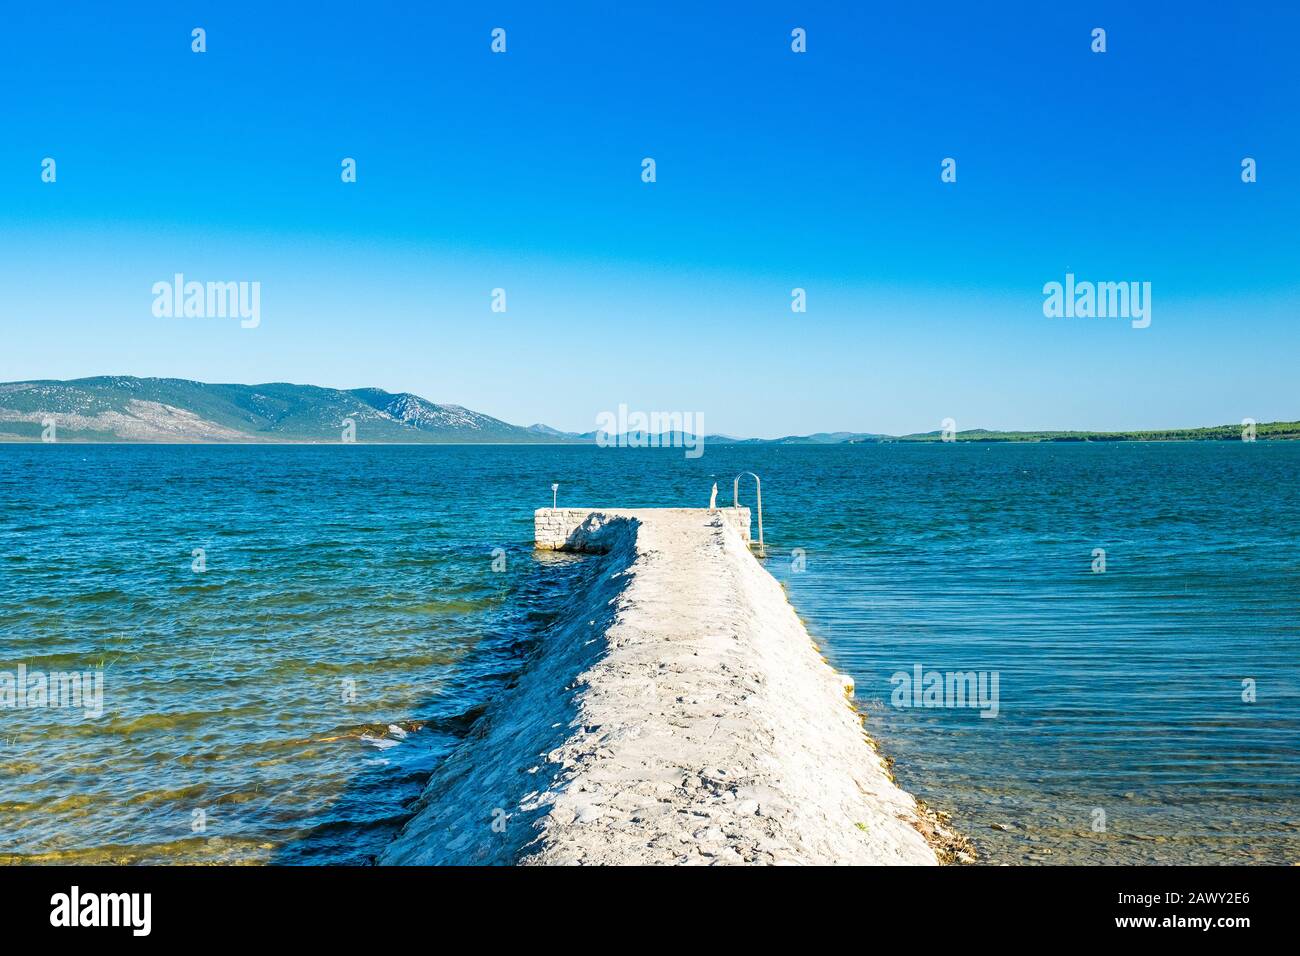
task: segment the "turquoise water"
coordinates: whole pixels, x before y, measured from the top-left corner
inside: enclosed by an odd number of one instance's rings
[[[952,816],[988,862],[1290,862],[1300,859],[1300,444],[711,446],[695,461],[676,450],[541,447],[0,445],[0,671],[104,669],[104,715],[94,720],[73,709],[0,709],[0,861],[365,862],[390,838],[428,775],[512,674],[589,563],[531,551],[531,513],[560,481],[561,505],[705,505],[712,480],[729,502],[731,476],[744,469],[762,475],[769,566],[832,661],[857,679],[859,701],[901,784]],[[920,664],[925,670],[998,672],[999,716],[985,720],[972,708],[895,708],[890,677]],[[1093,573],[1094,548],[1106,549],[1106,572]],[[1254,680],[1255,701],[1243,702],[1243,680]]]

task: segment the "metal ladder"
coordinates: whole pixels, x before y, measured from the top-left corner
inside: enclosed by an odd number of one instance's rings
[[[743,472],[736,476],[733,482],[733,507],[740,508],[738,493],[740,479],[746,475],[754,477],[756,485],[756,494],[758,521],[759,557],[765,557],[765,547],[763,533],[763,525],[761,491],[761,480],[754,472]]]

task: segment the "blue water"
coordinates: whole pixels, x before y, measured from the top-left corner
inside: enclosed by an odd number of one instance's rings
[[[1294,862],[1300,855],[1300,443],[1206,444],[711,446],[695,461],[678,450],[494,446],[156,446],[0,445],[0,671],[104,669],[104,714],[95,720],[70,709],[0,709],[0,860],[112,862],[365,862],[392,836],[428,775],[520,665],[564,596],[592,570],[586,561],[532,552],[531,515],[559,481],[561,505],[704,505],[714,479],[729,502],[732,475],[744,469],[761,474],[769,567],[831,660],[856,678],[859,702],[900,783],[952,817],[988,862]],[[999,716],[986,720],[973,708],[895,708],[890,677],[920,664],[925,670],[998,672]],[[1106,571],[1093,572],[1095,548],[1106,549]]]

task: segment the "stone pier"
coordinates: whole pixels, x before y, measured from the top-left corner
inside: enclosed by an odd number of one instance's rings
[[[675,514],[716,515],[726,524],[736,530],[745,544],[750,543],[750,509],[746,507],[728,507],[715,509],[658,508],[640,509],[560,508],[538,508],[534,514],[535,547],[544,550],[603,551],[600,535],[596,533],[600,526],[615,518],[628,518],[637,520]]]
[[[749,509],[546,509],[535,514],[537,547],[589,553],[549,626],[513,681],[434,772],[408,823],[377,861],[384,864],[936,864],[932,828],[913,797],[897,786],[869,739],[851,699],[852,683],[828,665],[775,580],[747,547]]]

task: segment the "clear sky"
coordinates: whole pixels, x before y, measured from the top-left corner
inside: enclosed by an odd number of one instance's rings
[[[850,4],[844,3],[312,3],[10,4],[0,36],[0,380],[121,374],[407,390],[519,422],[590,431],[602,409],[702,412],[707,431],[763,437],[823,430],[906,432],[936,429],[949,416],[962,428],[1134,428],[1300,418],[1299,6],[1287,2]],[[261,324],[154,317],[152,285],[180,271],[189,279],[261,282]],[[1134,330],[1125,319],[1044,318],[1042,286],[1070,272],[1082,280],[1151,282],[1152,326]],[[1258,183],[1241,182],[1242,158],[1258,160]],[[207,29],[207,53],[191,53],[192,28]],[[939,181],[944,157],[957,159],[957,183]],[[492,28],[506,29],[507,53],[490,52]],[[340,181],[342,158],[356,158],[357,183]],[[807,312],[790,311],[792,288],[807,289]],[[1107,52],[1091,52],[1093,27],[1107,29]],[[656,159],[657,183],[641,182],[642,158]],[[57,160],[57,182],[41,182],[42,158]],[[491,289],[506,289],[507,312],[491,312]],[[807,30],[807,53],[791,52],[793,28]]]

